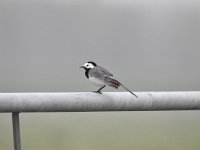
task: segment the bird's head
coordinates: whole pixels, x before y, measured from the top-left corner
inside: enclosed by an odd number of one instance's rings
[[[96,66],[97,66],[95,62],[90,61],[86,63],[82,66],[79,68],[84,68],[85,70],[90,69]]]

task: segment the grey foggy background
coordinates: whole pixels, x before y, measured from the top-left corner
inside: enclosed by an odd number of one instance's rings
[[[200,61],[200,2],[194,0],[190,1],[176,0],[172,1],[164,0],[137,0],[133,1],[125,0],[83,0],[54,0],[46,1],[0,0],[0,92],[55,92],[90,91],[98,89],[85,79],[84,72],[78,68],[87,61],[91,60],[111,71],[121,82],[134,91],[182,91],[199,90],[200,71],[199,67]],[[200,149],[200,124],[199,111],[178,112],[131,112],[77,113],[35,113],[21,114],[22,149],[33,150],[49,150],[80,149],[84,150],[97,149],[119,150],[124,149],[144,149],[185,150],[189,149],[196,150]],[[10,114],[0,114],[0,149],[8,150],[12,148],[12,130]],[[116,91],[107,87],[104,91]]]

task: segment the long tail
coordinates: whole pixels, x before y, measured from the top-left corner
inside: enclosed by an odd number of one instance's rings
[[[137,98],[139,97],[135,94],[122,84],[120,82],[120,84],[123,88],[129,92]]]
[[[118,89],[119,86],[121,86],[126,90],[136,97],[137,98],[139,97],[131,91],[117,80],[109,76],[107,77],[105,77],[105,79],[108,83],[109,81],[109,86],[113,87],[114,88]]]

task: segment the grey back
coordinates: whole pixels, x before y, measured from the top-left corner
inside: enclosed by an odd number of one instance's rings
[[[98,66],[93,67],[95,68],[90,69],[89,74],[89,76],[98,78],[102,78],[106,76],[110,76],[113,77],[113,74],[112,74],[107,70],[105,68]]]

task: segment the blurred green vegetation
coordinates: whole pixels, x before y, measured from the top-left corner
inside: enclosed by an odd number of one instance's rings
[[[167,111],[163,112],[157,111],[159,112],[101,112],[67,113],[20,113],[22,150],[67,150],[65,149],[75,150],[79,149],[84,150],[119,150],[124,149],[128,150],[137,149],[144,149],[153,150],[157,149],[168,150],[200,150],[200,119],[198,111]],[[12,129],[11,114],[0,114],[0,149],[5,150],[13,149]]]

